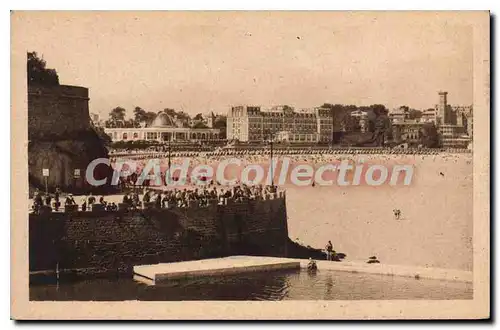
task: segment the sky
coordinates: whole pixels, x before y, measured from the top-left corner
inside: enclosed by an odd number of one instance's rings
[[[405,105],[419,109],[433,107],[438,101],[438,90],[448,91],[449,104],[472,105],[472,27],[431,14],[410,15],[336,12],[77,12],[19,12],[13,14],[13,31],[22,36],[27,51],[35,51],[47,61],[47,66],[57,70],[61,84],[89,87],[90,111],[106,118],[111,109],[118,106],[124,107],[130,116],[135,106],[156,112],[168,107],[194,115],[200,112],[226,113],[232,105],[251,104],[267,107],[284,104],[300,108],[316,107],[326,102],[357,105],[384,104],[390,108]]]

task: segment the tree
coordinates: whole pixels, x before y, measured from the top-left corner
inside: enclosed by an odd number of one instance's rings
[[[134,109],[134,119],[136,123],[139,123],[144,121],[145,120],[146,112],[145,110],[138,106],[137,105]]]
[[[163,111],[167,114],[174,119],[175,118],[176,118],[182,122],[183,127],[189,127],[189,122],[191,118],[188,114],[182,111],[177,112],[173,109],[169,108],[165,108]]]
[[[227,116],[223,115],[218,115],[214,121],[214,123],[213,127],[216,128],[221,129],[225,129],[227,125]]]
[[[426,123],[422,126],[421,133],[421,141],[423,146],[429,148],[434,148],[439,147],[439,135],[436,126],[431,122],[427,123]]]
[[[203,115],[200,113],[198,113],[193,119],[193,120],[197,120],[199,121],[203,120]]]
[[[175,110],[171,108],[165,108],[163,111],[167,114],[172,117],[176,116],[177,114]]]
[[[142,122],[143,123],[150,124],[156,117],[156,113],[152,112],[147,112],[143,109],[140,107],[136,106],[134,110],[134,126],[136,127],[140,127]]]
[[[55,86],[59,85],[59,78],[57,73],[55,69],[50,69],[46,68],[46,63],[43,59],[38,57],[37,53],[34,51],[27,53],[27,71],[28,85],[35,84],[33,85],[51,86]]]
[[[226,134],[227,120],[227,116],[223,115],[218,115],[214,121],[213,128],[218,129],[219,129],[220,133],[219,135],[221,139],[226,139]]]
[[[208,126],[202,122],[200,121],[198,122],[196,122],[193,126],[193,128],[197,129],[208,128]]]
[[[187,123],[188,122],[189,122],[191,118],[188,114],[183,111],[180,111],[176,113],[178,119],[182,121]]]
[[[147,124],[149,124],[153,122],[157,115],[155,112],[151,112],[150,111],[146,112],[144,119],[144,122]]]
[[[377,118],[379,116],[384,116],[388,115],[388,110],[384,105],[380,104],[374,104],[370,106],[371,109]]]
[[[409,112],[409,119],[418,119],[422,117],[422,112],[419,110],[414,109],[410,109]]]
[[[129,128],[138,127],[135,124],[135,123],[134,119],[130,118],[130,119],[124,121],[124,127]]]
[[[111,121],[116,122],[120,121],[124,121],[125,117],[126,110],[124,108],[120,107],[117,107],[113,109],[112,110],[109,114]]]

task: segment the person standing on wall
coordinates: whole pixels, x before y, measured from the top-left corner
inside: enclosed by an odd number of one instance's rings
[[[54,195],[55,204],[54,202],[55,210],[56,211],[58,211],[61,205],[60,200],[60,194],[61,192],[59,187],[57,187]]]

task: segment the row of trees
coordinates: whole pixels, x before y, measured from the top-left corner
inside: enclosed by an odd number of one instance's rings
[[[393,138],[392,133],[392,126],[388,110],[383,104],[375,104],[368,106],[362,106],[335,104],[325,103],[320,107],[330,109],[337,130],[346,132],[359,131],[359,122],[354,119],[351,113],[357,111],[362,111],[367,113],[368,121],[367,131],[372,134],[369,138],[357,142],[361,145],[366,144],[382,144]],[[439,146],[439,134],[434,123],[424,123],[420,131],[420,142],[423,146],[432,148]],[[402,106],[399,108],[408,113],[408,119],[418,119],[422,117],[422,111],[411,109],[407,106]]]
[[[105,125],[107,127],[121,127],[126,128],[139,127],[143,124],[149,124],[156,118],[157,114],[156,112],[147,111],[140,107],[139,106],[135,107],[133,112],[134,114],[133,118],[126,118],[126,109],[120,106],[111,110],[109,114],[109,118],[106,120]],[[170,108],[167,108],[162,111],[167,114],[173,118],[176,118],[187,127],[189,122],[190,116],[182,111],[176,111]]]
[[[422,117],[422,111],[414,109],[412,109],[405,105],[401,106],[400,105],[399,109],[408,114],[408,119],[418,119]]]
[[[360,131],[359,122],[351,115],[353,112],[362,111],[367,113],[368,121],[368,132],[374,132],[378,129],[384,131],[390,128],[390,123],[388,115],[388,110],[383,104],[375,104],[368,106],[361,106],[325,103],[320,107],[328,110],[329,108],[334,122],[334,130],[347,132],[356,131]]]

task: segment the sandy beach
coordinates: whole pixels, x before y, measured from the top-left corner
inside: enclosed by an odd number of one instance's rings
[[[443,154],[436,156],[390,156],[390,161],[403,162],[412,162],[416,168],[411,186],[381,187],[354,186],[309,187],[301,188],[291,186],[287,187],[288,228],[290,238],[303,244],[322,248],[328,240],[332,241],[336,250],[347,254],[348,260],[366,260],[374,254],[382,263],[472,270],[472,154]],[[400,220],[395,219],[392,209],[401,209],[402,215]]]

